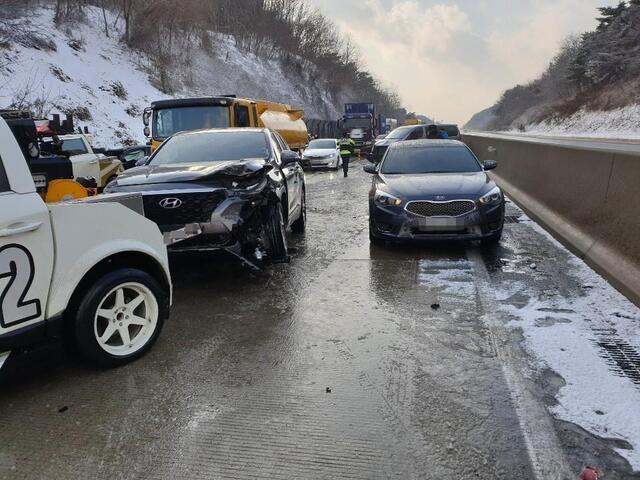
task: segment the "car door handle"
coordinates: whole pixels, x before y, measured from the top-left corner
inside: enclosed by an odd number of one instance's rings
[[[42,224],[42,222],[36,222],[27,224],[23,223],[18,223],[0,230],[0,237],[7,237],[17,235],[34,231],[38,229]]]

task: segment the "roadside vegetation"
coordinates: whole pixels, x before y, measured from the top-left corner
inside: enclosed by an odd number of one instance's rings
[[[389,115],[401,113],[399,96],[372,76],[363,65],[360,54],[350,39],[339,33],[331,21],[303,0],[182,0],[178,2],[173,0],[5,0],[1,16],[14,17],[28,14],[29,8],[39,6],[52,6],[55,10],[55,23],[58,28],[72,30],[75,23],[82,22],[89,7],[99,7],[103,14],[103,29],[106,36],[119,35],[118,40],[135,50],[145,53],[153,62],[152,74],[154,86],[168,95],[176,92],[189,81],[187,73],[195,67],[194,52],[202,50],[214,54],[222,36],[232,37],[239,49],[265,59],[277,60],[294,76],[304,81],[304,72],[310,70],[316,73],[318,86],[341,110],[341,104],[348,101],[371,101],[376,103],[381,113]],[[113,19],[125,24],[122,32],[113,28]],[[0,19],[0,41],[11,41],[2,32],[2,23]],[[37,35],[33,35],[32,41],[37,41]]]

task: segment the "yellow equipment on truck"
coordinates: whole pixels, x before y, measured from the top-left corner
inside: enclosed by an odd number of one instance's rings
[[[166,139],[177,132],[213,128],[250,127],[266,127],[278,132],[294,151],[305,148],[308,142],[308,130],[303,119],[304,111],[285,104],[266,101],[246,99],[233,96],[217,96],[215,97],[185,98],[155,101],[144,112],[145,135],[151,138],[152,152]]]

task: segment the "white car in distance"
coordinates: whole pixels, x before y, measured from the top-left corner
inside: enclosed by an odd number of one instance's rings
[[[303,165],[313,168],[328,168],[338,170],[342,164],[342,159],[340,155],[340,148],[336,139],[316,139],[311,141],[302,156]]]

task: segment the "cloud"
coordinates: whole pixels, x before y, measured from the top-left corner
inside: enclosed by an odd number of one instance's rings
[[[575,0],[563,0],[550,4],[546,2],[540,2],[530,13],[525,23],[516,30],[505,25],[489,34],[487,44],[491,61],[498,65],[506,77],[521,82],[531,80],[540,75],[557,51],[563,39],[570,34],[580,30],[580,26],[586,26],[593,22],[594,15],[590,9],[581,8]]]
[[[465,122],[474,113],[493,104],[505,89],[533,79],[541,74],[558,49],[562,39],[572,33],[579,33],[595,27],[596,6],[617,4],[617,0],[315,0],[310,0],[336,21],[340,29],[351,36],[362,52],[366,65],[374,75],[396,88],[407,108],[448,121]]]
[[[387,43],[389,39],[395,39],[395,46],[399,48],[410,48],[413,54],[417,52],[428,55],[436,52],[445,53],[453,37],[460,32],[470,31],[471,25],[469,18],[466,13],[462,11],[458,5],[450,5],[438,4],[425,9],[416,0],[405,0],[394,3],[390,9],[386,9],[379,0],[367,0],[365,4],[369,7],[371,14],[371,27],[370,34]]]

